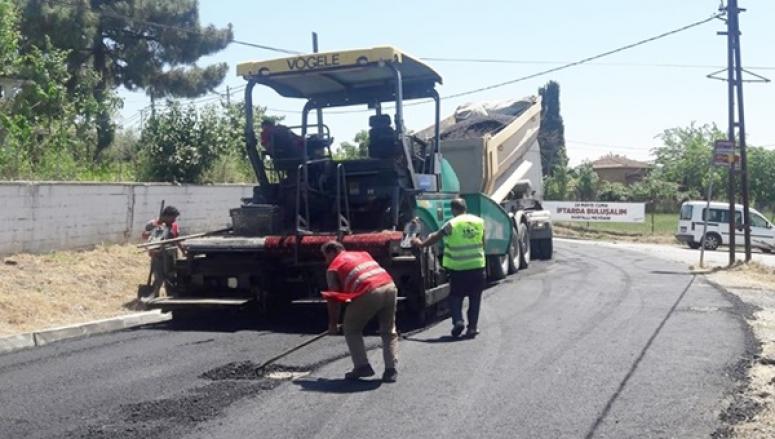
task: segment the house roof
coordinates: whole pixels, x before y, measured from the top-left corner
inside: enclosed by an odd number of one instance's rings
[[[592,162],[593,169],[629,168],[642,169],[649,169],[653,167],[653,165],[649,163],[630,159],[620,155],[609,154],[598,159]]]

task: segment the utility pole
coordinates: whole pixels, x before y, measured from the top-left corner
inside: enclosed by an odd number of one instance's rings
[[[226,89],[226,100],[227,106],[230,106],[230,97],[231,93],[230,88],[227,84]]]
[[[737,121],[740,155],[740,174],[743,209],[743,221],[745,252],[745,262],[751,262],[751,236],[749,202],[749,190],[746,136],[744,111],[742,66],[739,19],[739,13],[745,10],[738,7],[738,0],[729,0],[727,8],[728,18],[728,50],[733,52],[734,58],[735,81],[729,83],[730,88],[734,87],[736,93],[738,114]],[[730,140],[734,141],[734,136]]]
[[[738,0],[728,0],[726,8],[723,3],[719,10],[726,12],[727,31],[717,33],[727,37],[727,53],[728,63],[727,68],[707,75],[708,78],[722,80],[728,82],[728,141],[739,146],[734,148],[734,152],[739,150],[740,165],[739,169],[741,188],[741,200],[743,207],[742,223],[740,230],[744,231],[745,261],[749,262],[751,258],[750,203],[747,152],[743,89],[743,82],[771,82],[768,78],[749,71],[742,67],[739,16],[745,9],[738,7]],[[735,262],[735,236],[737,231],[735,201],[736,192],[735,183],[736,159],[730,165],[728,194],[729,198],[729,205],[730,265]],[[747,73],[752,79],[743,79],[743,73]],[[726,78],[717,76],[726,71]]]
[[[317,134],[322,137],[323,133],[323,118],[322,109],[318,108],[316,111],[317,125]],[[312,32],[313,53],[319,53],[318,40],[318,36],[316,32]]]
[[[735,40],[730,24],[732,20],[729,16],[732,2],[730,1],[727,8],[727,31],[721,33],[727,35],[727,47],[728,51],[727,56],[728,61],[727,70],[728,94],[728,140],[735,145],[735,82],[734,52]],[[736,241],[736,203],[735,170],[736,163],[734,159],[730,164],[728,178],[729,220],[729,265],[731,266],[735,263]]]

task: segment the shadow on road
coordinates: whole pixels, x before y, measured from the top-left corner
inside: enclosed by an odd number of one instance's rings
[[[403,340],[415,342],[434,344],[437,343],[451,343],[463,341],[472,339],[469,337],[453,337],[450,335],[445,335],[435,338],[426,338],[424,339],[420,338],[408,337],[404,337]]]
[[[237,310],[203,310],[176,316],[170,321],[141,326],[136,329],[171,331],[214,332],[233,333],[241,331],[247,331],[298,334],[318,334],[327,327],[327,315],[324,307],[316,306],[307,306],[301,305],[287,308],[272,315],[261,317],[247,309]],[[419,329],[403,309],[399,308],[397,319],[397,325],[400,330],[409,331]],[[364,334],[371,335],[379,333],[376,318],[371,320],[364,330]],[[430,322],[426,322],[426,327],[445,318],[448,314],[445,309],[433,317]]]
[[[314,380],[296,380],[292,383],[301,387],[303,391],[334,393],[343,394],[364,392],[374,390],[380,387],[382,383],[379,379],[371,380],[365,380],[351,381],[343,379],[334,379],[318,378]]]

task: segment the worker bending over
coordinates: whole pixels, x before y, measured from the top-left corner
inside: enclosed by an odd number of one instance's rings
[[[458,198],[451,202],[451,207],[454,217],[447,222],[438,231],[431,234],[424,241],[418,238],[412,239],[412,245],[420,248],[432,245],[443,239],[444,249],[442,264],[449,274],[450,284],[450,291],[449,302],[453,325],[451,335],[456,338],[460,336],[465,326],[463,319],[462,307],[464,296],[469,298],[467,336],[472,338],[479,334],[477,326],[482,294],[486,281],[484,239],[484,220],[477,216],[466,213],[467,207],[463,199]]]
[[[326,276],[329,290],[323,294],[327,301],[330,334],[337,334],[341,303],[349,303],[345,313],[343,325],[345,338],[354,366],[353,370],[345,374],[345,379],[354,380],[371,376],[375,373],[368,361],[362,331],[370,319],[377,315],[379,322],[385,368],[382,380],[386,382],[395,382],[397,378],[396,364],[397,360],[398,335],[395,326],[397,289],[391,276],[366,252],[346,251],[341,243],[334,241],[329,241],[322,246],[322,251],[328,265]]]
[[[165,247],[163,244],[161,247],[149,250],[149,255],[151,259],[152,286],[150,294],[139,299],[146,300],[153,298],[158,297],[162,286],[168,283],[172,276],[177,258],[177,250],[180,249],[185,255],[185,252],[180,243],[176,243],[176,247]],[[180,216],[180,212],[173,206],[166,206],[162,211],[159,217],[148,222],[141,237],[148,242],[155,242],[162,241],[179,237],[179,225],[176,220]]]

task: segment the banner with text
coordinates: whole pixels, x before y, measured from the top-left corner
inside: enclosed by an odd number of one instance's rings
[[[543,205],[545,209],[551,211],[551,217],[553,221],[596,222],[630,222],[635,223],[644,222],[645,218],[645,203],[596,202],[554,201],[545,201]]]

